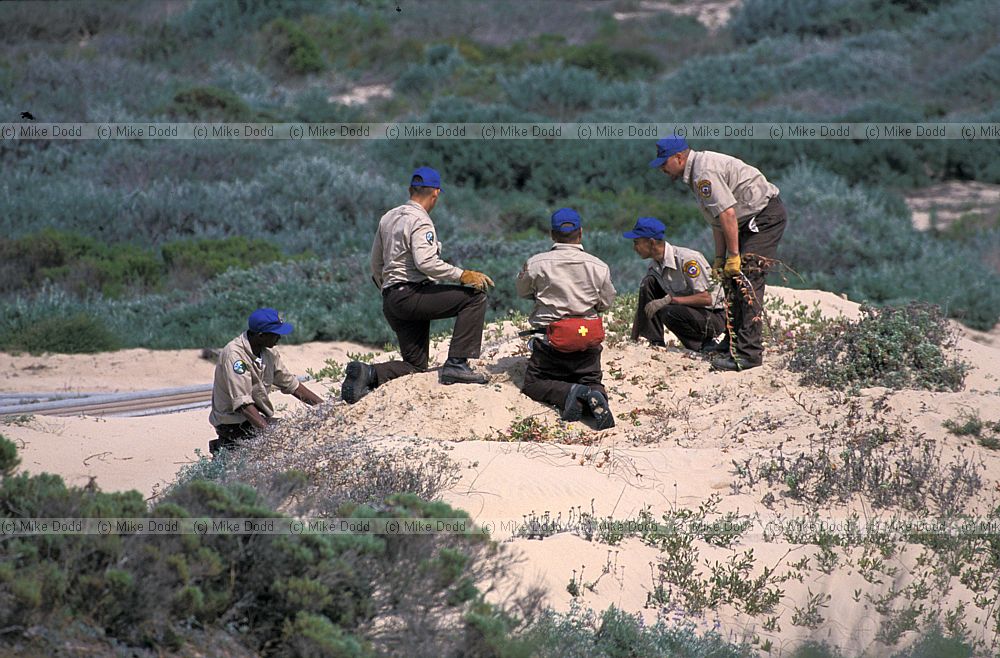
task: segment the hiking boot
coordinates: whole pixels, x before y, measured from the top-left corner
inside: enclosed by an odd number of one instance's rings
[[[586,386],[581,384],[573,384],[570,389],[564,402],[563,408],[560,417],[562,421],[572,422],[581,420],[583,411],[583,407],[582,403],[585,397],[590,393],[590,389]]]
[[[599,391],[590,388],[584,399],[591,413],[596,421],[597,430],[603,430],[611,428],[615,426],[614,416],[610,410],[606,397]]]
[[[474,371],[469,365],[467,359],[448,358],[443,366],[439,369],[439,383],[447,385],[458,383],[469,384],[486,384],[490,381],[487,376],[481,373]]]
[[[341,388],[341,399],[350,404],[354,404],[375,388],[376,376],[374,366],[357,361],[352,361],[347,365],[345,378]]]
[[[718,371],[741,371],[760,366],[760,363],[750,363],[732,356],[727,357],[713,361],[711,366],[711,370]]]
[[[720,337],[716,337],[705,340],[699,349],[700,353],[704,354],[725,353],[729,353],[730,349],[730,342],[726,334],[721,334]]]

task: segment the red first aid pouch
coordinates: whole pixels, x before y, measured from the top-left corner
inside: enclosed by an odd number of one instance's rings
[[[546,332],[549,343],[554,349],[564,352],[576,352],[586,350],[600,345],[605,336],[602,320],[598,318],[590,319],[571,317],[559,320],[548,325]]]

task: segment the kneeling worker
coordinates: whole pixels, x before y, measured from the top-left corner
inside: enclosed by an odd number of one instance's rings
[[[343,400],[352,405],[375,388],[394,378],[427,370],[429,358],[430,326],[432,320],[456,317],[448,358],[438,372],[441,384],[487,384],[487,377],[471,368],[467,360],[480,357],[487,300],[485,293],[494,283],[486,274],[450,265],[441,258],[441,244],[429,214],[435,206],[441,192],[440,173],[429,167],[419,167],[411,176],[408,202],[389,211],[380,219],[371,252],[372,279],[381,290],[383,314],[397,336],[402,359],[371,365],[356,361],[348,364],[341,394]],[[443,285],[442,281],[460,283],[465,285]]]
[[[265,429],[273,420],[274,408],[268,396],[272,386],[310,405],[320,404],[321,398],[301,383],[284,365],[275,347],[281,336],[291,333],[294,326],[283,321],[275,309],[259,308],[249,316],[248,330],[232,340],[223,348],[216,366],[212,399],[212,409],[209,419],[219,438],[209,441],[209,450],[214,455],[221,449],[233,449],[240,441],[252,437],[255,431]]]
[[[610,307],[616,295],[608,265],[583,250],[581,218],[575,210],[562,207],[551,216],[551,237],[555,243],[549,251],[530,257],[515,281],[519,297],[534,299],[535,306],[529,320],[536,332],[546,336],[530,340],[531,351],[522,391],[531,398],[560,408],[562,420],[573,421],[581,419],[585,408],[595,418],[597,428],[603,430],[614,426],[614,418],[609,408],[606,389],[602,386],[601,354],[604,331],[599,314]]]
[[[624,233],[624,237],[632,239],[634,251],[642,258],[651,260],[648,272],[640,284],[638,301],[631,337],[633,341],[643,336],[654,345],[664,345],[664,332],[669,329],[687,349],[704,352],[722,351],[727,349],[725,316],[721,306],[717,288],[711,285],[708,275],[709,268],[705,257],[698,251],[672,245],[665,241],[665,226],[656,218],[640,217],[632,230]]]

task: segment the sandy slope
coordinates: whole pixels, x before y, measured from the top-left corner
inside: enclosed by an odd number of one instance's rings
[[[612,603],[653,617],[646,604],[659,551],[632,537],[613,547],[566,532],[541,540],[510,537],[515,524],[531,514],[567,517],[582,511],[624,520],[648,508],[655,517],[674,508],[695,508],[714,494],[721,496],[720,510],[767,516],[801,511],[782,499],[770,510],[761,503],[764,488],[735,490],[733,461],[764,455],[782,441],[787,453],[806,448],[820,426],[844,414],[844,400],[829,390],[801,387],[775,356],[762,367],[745,373],[710,373],[706,362],[683,350],[624,344],[606,349],[603,368],[619,424],[613,430],[597,434],[584,425],[560,428],[555,412],[524,397],[518,390],[525,364],[525,348],[509,326],[487,328],[483,366],[493,374],[493,383],[484,388],[438,386],[434,372],[393,381],[352,407],[330,402],[331,426],[372,436],[435,439],[450,447],[449,455],[463,466],[461,482],[444,496],[448,502],[464,509],[525,557],[519,572],[526,581],[544,584],[552,604],[564,610],[572,599],[566,587],[575,573],[594,588],[581,587],[581,601],[600,610]],[[204,410],[146,418],[37,418],[1,430],[21,445],[25,470],[58,472],[77,485],[94,477],[105,490],[135,488],[149,494],[204,448],[211,434]],[[754,618],[725,605],[692,619],[707,629],[717,625],[735,639],[771,640],[775,655],[807,638],[824,638],[850,652],[887,652],[873,641],[880,624],[870,602],[853,600],[857,588],[876,595],[909,584],[916,577],[915,554],[906,551],[889,559],[900,571],[875,585],[864,580],[854,563],[826,575],[814,569],[781,585],[786,595],[774,613],[781,629],[764,630],[762,615]],[[213,368],[193,351],[158,352],[131,350],[95,356],[0,356],[4,391],[105,391],[132,390],[208,382]],[[984,485],[978,498],[984,507],[993,501],[1000,473],[999,455],[945,432],[941,424],[964,410],[978,412],[984,420],[1000,420],[1000,362],[993,335],[969,333],[956,348],[972,367],[963,392],[900,391],[887,394],[888,417],[938,440],[945,461],[962,451],[982,461]],[[758,529],[745,535],[736,550],[754,549],[756,575],[765,564],[783,569],[818,549],[765,540]],[[286,362],[298,372],[322,367],[326,358],[344,362],[348,351],[367,351],[349,344],[316,344],[281,347]],[[857,316],[858,305],[828,293],[772,288],[768,291],[789,300],[819,305],[824,314]],[[529,416],[562,433],[559,443],[521,443],[490,440]],[[792,617],[810,594],[830,594],[816,630],[792,624]],[[923,604],[945,612],[972,597],[957,584],[947,594],[933,596]],[[703,545],[697,563],[729,559],[735,551]],[[868,411],[885,390],[865,390],[861,406]],[[289,414],[300,406],[292,397],[275,394]],[[969,625],[979,637],[992,637],[969,613]],[[434,347],[438,363],[444,359],[446,344]],[[830,509],[830,515],[847,516],[847,508]]]

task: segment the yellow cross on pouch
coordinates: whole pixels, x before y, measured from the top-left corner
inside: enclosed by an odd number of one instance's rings
[[[582,336],[586,336],[588,332],[588,328],[584,326],[582,326],[578,329],[578,333]]]

